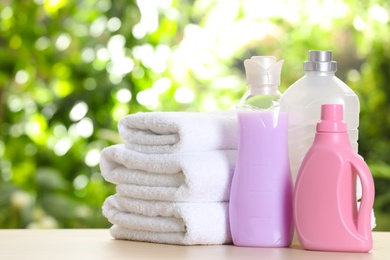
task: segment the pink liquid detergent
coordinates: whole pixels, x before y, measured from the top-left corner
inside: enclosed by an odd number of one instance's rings
[[[286,113],[275,111],[238,111],[239,131],[238,157],[232,184],[230,198],[230,225],[234,244],[239,246],[262,247],[287,247],[291,244],[293,231],[292,208],[292,182],[289,164],[287,144],[287,135],[288,119]]]

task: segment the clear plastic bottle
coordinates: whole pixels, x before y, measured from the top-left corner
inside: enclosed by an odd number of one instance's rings
[[[278,87],[280,83],[280,73],[284,61],[276,62],[275,57],[263,56],[256,56],[244,61],[246,71],[247,83],[249,89],[242,99],[237,107],[238,111],[238,133],[239,137],[237,161],[231,187],[229,209],[231,231],[234,244],[238,246],[261,247],[286,247],[291,244],[293,228],[292,215],[292,184],[288,154],[287,134],[288,126],[287,113],[281,113],[279,104],[280,94]]]
[[[289,152],[292,176],[295,183],[298,171],[303,159],[313,142],[316,129],[316,124],[320,114],[322,104],[342,104],[344,108],[344,117],[348,127],[348,131],[349,139],[354,150],[357,152],[358,148],[358,131],[360,107],[359,100],[356,94],[343,82],[335,76],[337,65],[336,61],[332,60],[332,51],[309,51],[308,56],[308,61],[304,61],[304,67],[305,75],[289,87],[283,94],[281,98],[281,111],[288,112],[289,116]]]
[[[317,131],[313,144],[304,159],[299,171],[294,192],[294,216],[298,238],[303,248],[311,250],[334,251],[366,252],[372,249],[371,218],[371,211],[374,201],[374,182],[369,169],[363,159],[352,149],[347,132],[347,126],[343,120],[343,107],[339,104],[326,104],[322,106],[321,120],[317,125]],[[356,205],[355,174],[359,175],[362,185],[363,195],[358,211]]]

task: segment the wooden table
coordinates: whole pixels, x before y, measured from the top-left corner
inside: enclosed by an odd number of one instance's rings
[[[214,259],[264,259],[268,260],[275,259],[296,259],[335,260],[339,259],[346,260],[366,259],[375,260],[390,260],[390,232],[374,232],[373,236],[374,240],[374,249],[369,253],[348,253],[326,252],[307,251],[293,245],[291,248],[252,248],[236,247],[231,245],[219,246],[179,246],[160,244],[115,240],[111,238],[108,230],[104,229],[55,229],[53,230],[0,230],[0,259],[4,260],[17,259],[38,259],[42,260],[47,259],[53,260],[60,259],[91,259],[95,260],[102,259],[114,260],[119,259],[194,259],[199,260]]]

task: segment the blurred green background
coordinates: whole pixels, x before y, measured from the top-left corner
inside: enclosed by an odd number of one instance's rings
[[[390,26],[390,2],[386,0],[269,1],[207,0],[190,1],[166,0],[135,1],[119,0],[18,0],[1,0],[0,8],[0,228],[100,228],[111,226],[101,214],[101,205],[107,196],[114,193],[114,186],[104,181],[99,172],[99,152],[105,147],[121,141],[116,128],[118,120],[127,114],[142,111],[201,111],[224,110],[233,108],[246,90],[243,60],[254,55],[272,55],[285,60],[282,73],[282,91],[303,75],[303,63],[310,49],[331,49],[338,64],[337,76],[347,83],[359,96],[361,103],[361,120],[359,140],[359,153],[366,159],[375,178],[377,230],[390,230]]]

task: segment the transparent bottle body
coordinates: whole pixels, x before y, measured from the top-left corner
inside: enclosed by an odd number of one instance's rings
[[[235,172],[233,178],[230,196],[229,210],[231,231],[234,244],[238,246],[265,247],[286,247],[291,244],[293,228],[292,213],[292,183],[288,158],[287,137],[288,117],[287,113],[280,113],[279,99],[281,94],[277,90],[255,92],[250,90],[244,95],[237,107],[238,111],[238,130],[239,134],[238,155]]]
[[[289,142],[289,155],[293,180],[295,182],[299,168],[305,156],[313,142],[316,130],[316,125],[320,118],[322,104],[342,104],[344,108],[344,120],[348,126],[348,137],[353,148],[357,153],[358,147],[358,131],[360,106],[358,96],[347,85],[335,76],[334,72],[308,72],[301,78],[287,89],[281,97],[281,111],[288,112],[289,116]]]

